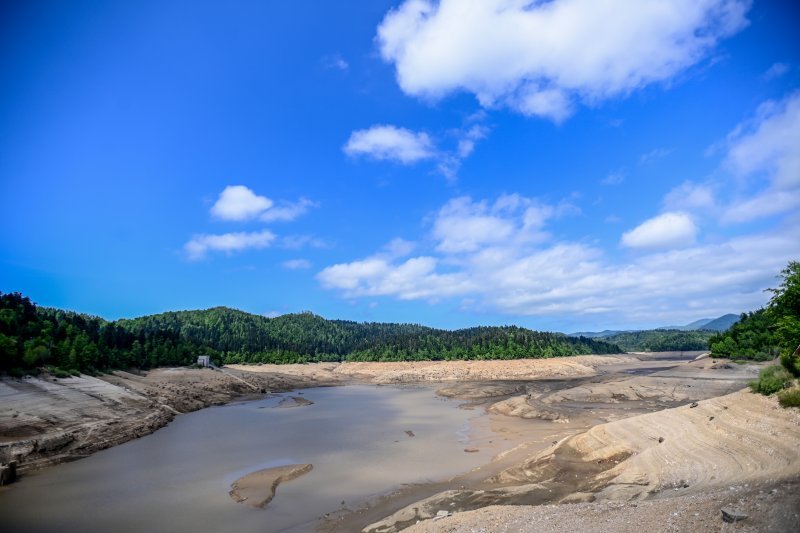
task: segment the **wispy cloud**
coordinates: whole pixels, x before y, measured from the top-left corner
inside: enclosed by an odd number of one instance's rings
[[[561,0],[550,2],[491,0],[468,2],[460,0],[407,0],[386,15],[376,32],[382,58],[395,66],[398,83],[405,93],[429,100],[436,100],[454,92],[465,91],[474,94],[484,107],[506,106],[526,115],[544,117],[560,123],[574,112],[579,102],[593,104],[614,97],[623,97],[650,84],[669,80],[706,57],[720,40],[737,32],[748,24],[746,14],[750,6],[749,0],[676,0],[669,2],[631,2],[627,0]]]
[[[301,270],[308,269],[312,266],[310,261],[303,259],[293,259],[282,262],[282,266],[285,268],[291,270]]]
[[[336,54],[327,55],[322,58],[322,63],[325,68],[343,71],[347,71],[349,68],[349,64],[340,54],[336,53]]]
[[[641,155],[639,161],[642,164],[653,162],[663,158],[671,154],[675,150],[671,148],[656,148]]]
[[[762,79],[766,81],[770,81],[780,77],[787,73],[790,69],[790,66],[786,63],[776,62],[769,67],[762,75]]]
[[[211,252],[222,252],[228,254],[239,252],[249,249],[263,249],[268,247],[272,244],[276,237],[273,233],[266,230],[255,232],[237,232],[221,234],[201,234],[195,235],[184,246],[184,250],[188,259],[195,261],[203,259]]]
[[[728,151],[724,164],[740,181],[740,192],[723,213],[723,221],[737,223],[775,215],[800,207],[800,141],[800,93],[795,93],[779,101],[769,101],[761,105],[752,120],[737,127],[728,137]]]
[[[612,172],[602,180],[601,179],[601,184],[610,186],[622,184],[625,180],[625,175],[621,172]]]

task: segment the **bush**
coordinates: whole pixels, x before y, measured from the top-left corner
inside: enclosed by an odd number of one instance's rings
[[[766,395],[770,395],[783,389],[792,381],[793,377],[787,370],[780,366],[775,365],[767,367],[760,371],[758,379],[750,382],[749,385],[752,391]]]
[[[778,397],[780,405],[784,407],[800,407],[800,387],[793,387],[782,391],[778,393]]]

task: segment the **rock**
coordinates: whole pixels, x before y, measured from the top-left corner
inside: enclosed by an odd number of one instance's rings
[[[406,430],[405,433],[406,433],[408,437],[413,437],[415,436],[414,432],[410,430]]]
[[[8,462],[10,463],[0,465],[0,486],[10,484],[16,480],[16,471],[17,463],[14,461]]]
[[[450,516],[451,514],[449,511],[445,510],[439,510],[435,516],[433,518],[434,521],[442,519]]]
[[[664,437],[659,436],[661,437],[658,438],[658,442],[661,443],[665,442],[664,441]]]
[[[466,448],[465,447],[464,452],[469,453],[475,453],[479,452],[479,449],[475,448]]]
[[[723,520],[728,523],[733,523],[742,521],[748,518],[748,515],[742,512],[732,508],[727,507],[721,509]]]
[[[699,404],[696,402],[692,402],[690,406],[690,408],[694,408],[698,406]]]

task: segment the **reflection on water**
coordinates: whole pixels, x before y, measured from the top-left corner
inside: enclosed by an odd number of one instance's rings
[[[365,498],[404,483],[441,479],[489,461],[488,453],[464,453],[465,429],[476,413],[458,409],[457,402],[437,398],[431,389],[360,386],[308,389],[303,395],[315,404],[291,409],[274,409],[281,397],[213,408],[182,416],[152,435],[100,452],[86,459],[25,477],[14,489],[0,495],[0,513],[4,531],[170,531],[228,531],[233,532],[276,531],[299,526],[302,531],[323,514],[356,504]],[[228,496],[231,483],[245,474],[268,467],[303,463],[313,463],[313,472],[278,487],[274,500],[264,509],[253,509],[235,502]]]

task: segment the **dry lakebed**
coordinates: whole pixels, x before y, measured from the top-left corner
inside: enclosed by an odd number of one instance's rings
[[[176,368],[137,373],[117,372],[104,376],[3,378],[0,385],[0,460],[16,462],[21,479],[0,489],[0,528],[4,531],[372,531],[707,531],[797,531],[800,527],[800,412],[778,407],[776,400],[747,392],[746,385],[763,365],[739,365],[686,352],[525,360],[234,366],[217,370]]]

